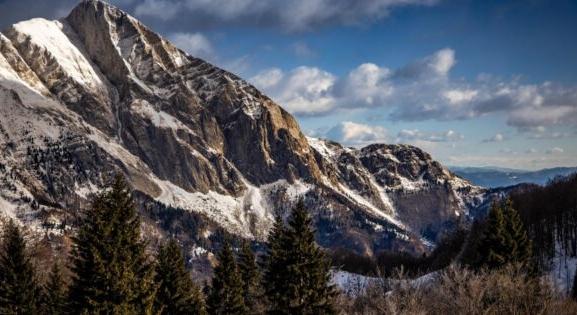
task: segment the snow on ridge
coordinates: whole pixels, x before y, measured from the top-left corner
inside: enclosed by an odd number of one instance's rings
[[[376,188],[379,193],[379,196],[381,200],[389,210],[391,210],[394,216],[396,213],[395,208],[391,199],[387,194],[385,190],[382,186],[378,184],[374,176],[375,175],[369,174],[369,178],[370,184]]]
[[[397,177],[401,182],[400,186],[403,190],[408,191],[414,191],[421,190],[425,185],[426,187],[427,183],[423,178],[424,173],[420,175],[420,177],[416,180],[411,180],[405,177],[401,176],[397,176]]]
[[[306,138],[310,146],[325,158],[325,159],[330,160],[336,153],[326,145],[326,141],[322,139],[318,138],[310,137],[307,136]]]
[[[163,111],[162,110],[158,111],[148,102],[145,100],[139,99],[132,102],[131,106],[131,110],[136,113],[144,117],[149,119],[156,127],[176,130],[181,129],[189,129],[182,122],[173,116]]]
[[[204,214],[231,232],[247,238],[263,238],[274,221],[272,206],[266,198],[267,193],[272,189],[281,185],[286,187],[288,196],[295,199],[309,190],[310,186],[299,181],[293,184],[288,184],[285,179],[257,187],[245,180],[246,192],[241,196],[235,197],[214,191],[203,192],[190,192],[169,181],[160,179],[136,156],[114,141],[109,139],[98,131],[94,129],[89,138],[111,155],[126,164],[136,168],[144,169],[148,171],[147,177],[160,188],[161,192],[158,196],[151,196],[156,200],[166,205]],[[251,231],[254,222],[250,219],[257,219],[256,223],[260,231]],[[256,236],[254,232],[260,233]],[[250,214],[255,216],[246,216]]]
[[[342,194],[353,201],[369,209],[375,215],[382,218],[391,223],[402,229],[406,230],[405,225],[392,216],[386,213],[382,210],[375,206],[373,204],[353,190],[345,186],[346,185],[339,184],[340,191],[343,192]]]
[[[331,270],[331,283],[335,285],[342,291],[346,294],[350,296],[354,296],[362,294],[366,289],[370,285],[376,285],[382,282],[383,279],[376,277],[371,277],[345,271],[341,270]]]
[[[18,73],[13,68],[6,57],[5,57],[0,50],[0,78],[3,81],[3,85],[9,87],[20,86],[24,86],[34,92],[40,94],[44,93],[49,94],[47,88],[38,80],[35,82],[29,82],[29,80],[26,80]],[[0,33],[0,47],[3,45],[11,45],[10,41]],[[18,56],[15,58],[20,58],[17,51],[12,47],[8,47],[14,50],[11,52]]]
[[[13,29],[17,32],[16,41],[23,42],[29,39],[35,44],[49,52],[55,58],[62,69],[77,82],[88,87],[104,90],[105,86],[101,75],[96,72],[95,68],[79,47],[82,47],[77,43],[73,43],[77,40],[71,38],[71,30],[66,30],[68,26],[59,21],[51,21],[41,18],[36,18],[18,23],[13,25]]]

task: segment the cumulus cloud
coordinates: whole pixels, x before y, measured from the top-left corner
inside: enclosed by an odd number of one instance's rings
[[[387,130],[380,126],[374,126],[368,125],[347,121],[345,121],[333,127],[326,133],[326,137],[349,146],[363,146],[372,143],[383,143],[390,142]]]
[[[297,115],[302,114],[313,115],[327,112],[335,106],[335,99],[333,95],[332,90],[337,78],[332,74],[318,68],[301,66],[287,73],[275,68],[266,70],[249,79],[249,81],[268,92],[276,101],[289,111]]]
[[[557,154],[564,153],[564,149],[559,147],[554,147],[552,148],[547,150],[546,153],[549,154]]]
[[[505,138],[502,133],[498,133],[493,136],[482,140],[483,143],[500,142],[504,141],[505,139]]]
[[[454,49],[446,48],[438,51],[432,55],[416,61],[398,70],[394,75],[399,78],[418,79],[442,78],[448,75],[449,71],[452,69],[456,62]]]
[[[417,129],[404,129],[398,132],[396,142],[412,142],[416,141],[439,142],[450,142],[459,141],[464,139],[463,135],[452,130],[450,130],[443,132],[424,132]]]
[[[213,47],[211,43],[205,36],[200,33],[174,33],[168,36],[168,38],[174,45],[181,49],[185,51],[190,55],[195,57],[204,58],[210,60],[214,58],[214,51]]]
[[[435,149],[439,143],[449,143],[453,144],[464,139],[463,135],[452,130],[427,132],[416,129],[404,129],[393,135],[384,127],[377,125],[371,125],[348,121],[344,121],[327,130],[318,130],[314,132],[314,136],[328,138],[348,146],[360,147],[375,143],[399,143],[415,145],[429,151]]]
[[[523,132],[532,133],[539,128],[544,129],[567,126],[577,127],[577,86],[565,86],[548,82],[537,84],[522,84],[515,78],[509,81],[500,80],[487,76],[481,76],[476,80],[468,81],[461,79],[451,79],[450,72],[456,63],[455,52],[451,49],[445,48],[397,69],[392,69],[371,63],[364,63],[353,69],[347,74],[339,77],[315,67],[301,67],[283,75],[283,79],[269,84],[253,81],[282,105],[288,106],[289,110],[298,115],[319,115],[332,113],[335,109],[383,107],[390,120],[411,121],[437,120],[441,121],[470,119],[487,115],[498,114],[505,117],[507,124]],[[311,81],[318,79],[323,93],[307,93],[300,95],[289,82],[293,82],[292,77],[306,70],[319,75],[308,77],[307,84],[317,85]],[[296,111],[294,105],[305,102],[294,102],[302,97],[307,100],[306,106],[299,106]],[[562,134],[549,134],[553,138],[560,138]]]

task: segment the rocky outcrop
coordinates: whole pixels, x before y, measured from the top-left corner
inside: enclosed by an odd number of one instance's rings
[[[276,213],[285,214],[299,198],[304,199],[316,220],[318,241],[325,247],[344,247],[369,255],[384,249],[401,249],[418,252],[426,250],[424,235],[431,239],[452,222],[468,215],[469,208],[484,191],[455,176],[419,148],[399,145],[373,145],[360,149],[345,148],[337,143],[305,137],[294,118],[280,106],[242,79],[202,60],[188,55],[126,13],[102,1],[87,0],[80,3],[65,20],[57,21],[34,19],[16,24],[0,35],[0,146],[4,152],[0,159],[0,205],[5,216],[13,217],[37,229],[45,229],[46,213],[58,213],[50,216],[51,222],[64,220],[89,204],[90,197],[114,172],[124,173],[144,204],[154,202],[198,214],[234,234],[259,240],[264,239]],[[159,237],[169,231],[152,218],[146,230]],[[212,236],[196,231],[187,231],[208,238]]]

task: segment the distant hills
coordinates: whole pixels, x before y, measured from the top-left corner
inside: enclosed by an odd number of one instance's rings
[[[560,167],[544,169],[535,171],[512,169],[488,166],[490,167],[449,167],[455,174],[472,182],[473,184],[486,187],[502,187],[516,185],[522,183],[532,183],[542,185],[558,176],[566,176],[571,174],[577,172],[577,167]]]

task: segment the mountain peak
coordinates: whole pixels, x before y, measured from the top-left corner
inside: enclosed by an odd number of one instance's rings
[[[246,81],[205,61],[188,55],[123,11],[103,1],[84,0],[65,19],[58,21],[35,19],[16,24],[0,38],[0,102],[7,105],[0,108],[0,147],[5,153],[0,159],[0,202],[11,204],[33,222],[38,211],[23,201],[22,196],[41,204],[42,213],[59,213],[62,219],[72,215],[69,209],[87,207],[91,192],[98,189],[111,173],[124,173],[142,202],[155,202],[200,214],[231,232],[246,237],[264,239],[277,213],[287,211],[299,198],[306,201],[318,222],[324,222],[322,245],[327,246],[348,246],[363,254],[394,247],[418,251],[424,246],[418,231],[439,229],[466,212],[479,190],[453,176],[424,152],[412,147],[377,145],[357,150],[321,140],[306,138],[294,117]],[[152,226],[153,230],[163,233],[161,226]]]

